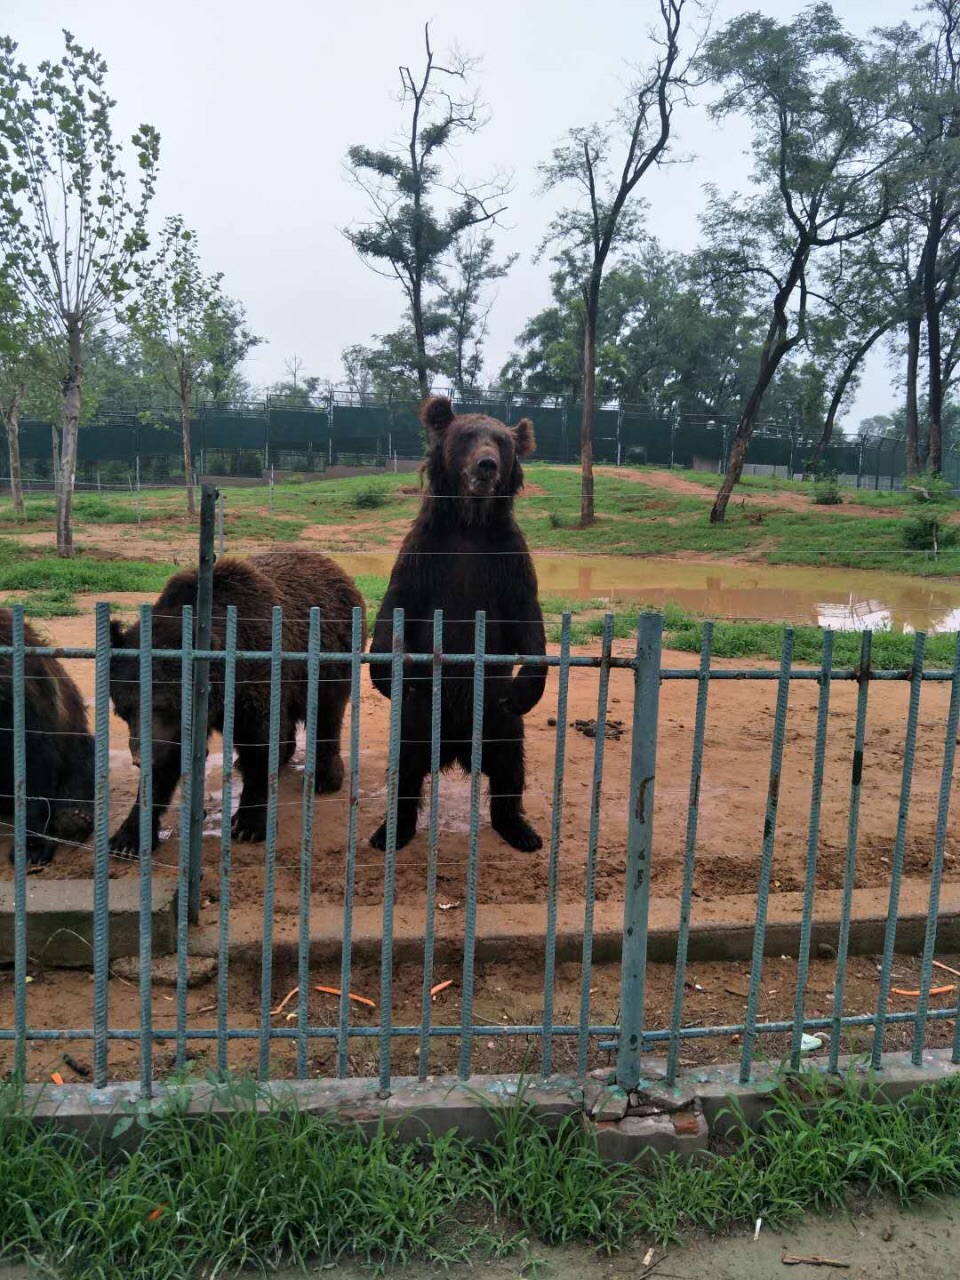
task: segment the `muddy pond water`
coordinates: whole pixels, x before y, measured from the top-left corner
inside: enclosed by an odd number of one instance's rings
[[[946,632],[960,631],[960,582],[850,569],[735,564],[656,557],[574,556],[537,554],[535,560],[542,597],[641,603],[657,607],[670,603],[696,614],[715,618],[786,622],[852,631],[875,630]],[[335,553],[335,557],[349,573],[388,577],[394,561],[394,553]]]

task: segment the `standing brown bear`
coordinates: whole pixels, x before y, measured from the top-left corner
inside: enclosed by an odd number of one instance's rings
[[[272,607],[283,608],[282,644],[285,652],[304,653],[308,646],[310,608],[321,609],[321,649],[342,654],[351,650],[352,612],[364,603],[352,579],[329,558],[317,552],[301,549],[270,551],[245,560],[226,558],[215,564],[213,578],[212,649],[225,649],[227,606],[237,608],[237,644],[240,651],[267,651],[271,648]],[[237,664],[234,732],[243,792],[231,828],[239,841],[262,841],[266,836],[269,765],[270,663],[240,660]],[[153,667],[153,843],[156,848],[161,814],[170,802],[180,776],[181,736],[181,675],[179,659],[155,659]],[[339,790],[344,772],[340,749],[341,726],[351,687],[349,663],[322,664],[317,715],[316,793]],[[187,570],[172,577],[154,605],[153,648],[180,649],[183,606],[196,604],[197,570]],[[280,726],[280,764],[285,765],[294,754],[296,725],[307,720],[307,664],[301,661],[283,663]],[[117,715],[129,726],[131,756],[139,763],[139,658],[113,657],[110,692]],[[222,731],[224,715],[224,662],[210,662],[209,729]],[[110,841],[113,851],[134,856],[139,848],[139,801]],[[139,645],[139,623],[126,628],[116,621],[110,623],[113,649],[136,649]]]
[[[520,459],[534,452],[533,426],[526,418],[513,428],[483,414],[457,416],[448,397],[435,396],[420,407],[429,447],[425,467],[428,489],[419,514],[403,542],[374,629],[371,653],[391,652],[393,609],[405,609],[404,647],[407,652],[432,653],[434,610],[444,611],[443,648],[446,653],[473,653],[475,611],[486,612],[486,652],[492,654],[544,655],[545,636],[533,561],[514,516],[514,499],[524,483]],[[489,666],[484,671],[483,747],[480,768],[489,780],[491,826],[513,847],[526,852],[541,848],[542,838],[525,819],[521,802],[525,783],[522,717],[542,698],[546,676],[545,666],[523,665],[515,677],[511,665]],[[406,666],[404,674],[396,847],[406,846],[415,833],[424,780],[430,769],[431,707],[430,666]],[[472,757],[473,667],[443,667],[441,690],[441,765],[458,764],[469,771]],[[371,676],[378,691],[390,697],[390,663],[371,662]],[[386,825],[382,823],[370,841],[379,850],[386,847]]]

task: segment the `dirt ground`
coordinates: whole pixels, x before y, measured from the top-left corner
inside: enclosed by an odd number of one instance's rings
[[[711,686],[700,801],[695,892],[705,900],[753,892],[762,840],[776,681],[717,681]],[[890,682],[871,686],[864,759],[857,886],[887,884],[898,810],[908,686]],[[696,688],[695,681],[667,681],[662,684],[652,887],[655,895],[672,896],[681,885]],[[803,886],[818,689],[812,680],[792,683],[780,796],[773,891],[796,891]],[[594,740],[571,725],[597,716],[597,672],[573,669],[570,676],[559,888],[561,902],[583,900]],[[615,736],[606,740],[597,883],[599,900],[622,898],[629,788],[632,675],[625,670],[611,673],[608,717]],[[361,703],[359,839],[355,902],[370,905],[382,903],[383,861],[366,843],[384,807],[389,705],[363,675]],[[854,682],[835,682],[832,693],[822,812],[818,886],[830,890],[842,886],[856,698]],[[949,690],[944,683],[923,686],[906,860],[907,875],[926,875],[931,862]],[[548,851],[518,855],[493,834],[484,811],[480,837],[479,902],[541,903],[547,890]],[[542,703],[527,718],[528,814],[544,836],[549,835],[556,752],[557,672],[553,670]],[[448,773],[440,783],[439,901],[464,898],[470,779]],[[338,905],[342,900],[348,802],[345,791],[316,799],[314,902]],[[277,886],[279,901],[298,893],[301,828],[301,752],[281,777]],[[111,828],[122,820],[135,794],[138,774],[130,762],[125,726],[111,715]],[[426,835],[422,825],[417,837],[397,855],[397,900],[417,900],[425,893]],[[207,776],[207,865],[213,877],[217,867],[222,754],[217,736],[211,739]],[[251,902],[262,892],[262,846],[234,846],[234,897]],[[62,646],[93,645],[93,617],[87,613],[46,623],[46,633]],[[88,851],[63,849],[45,875],[54,878],[88,877],[93,871]],[[947,835],[947,878],[960,877],[960,826],[955,818]],[[93,663],[78,659],[66,664],[93,709]],[[664,663],[673,669],[696,666],[695,655],[668,651]],[[161,844],[156,859],[159,875],[174,871]],[[161,825],[165,833],[177,826],[177,798]],[[135,868],[118,860],[114,875],[136,875]],[[631,642],[617,642],[616,651],[629,655]],[[744,664],[717,660],[717,668]]]
[[[764,818],[776,682],[728,682],[712,685],[701,793],[695,893],[715,903],[755,889]],[[907,696],[905,684],[878,684],[871,689],[864,767],[857,886],[887,885],[896,826]],[[655,896],[670,897],[680,890],[696,683],[670,680],[662,685],[652,888]],[[794,682],[791,692],[772,889],[774,895],[803,887],[817,690],[813,682]],[[622,899],[629,785],[631,676],[614,671],[610,684],[609,722],[624,731],[607,741],[596,895],[611,902]],[[362,906],[383,903],[383,860],[367,843],[385,802],[387,705],[364,676],[361,709],[361,794],[355,901]],[[842,882],[855,706],[855,685],[833,686],[817,887],[836,890]],[[906,862],[906,875],[924,877],[930,870],[948,698],[945,685],[928,685],[923,693]],[[594,740],[569,727],[558,884],[561,902],[583,901]],[[483,903],[544,903],[549,853],[517,854],[499,841],[485,817],[480,835],[479,900]],[[479,965],[476,1010],[479,1023],[536,1023],[543,1010],[541,969],[517,963]],[[464,898],[470,781],[446,775],[441,781],[438,903],[459,913]],[[528,813],[543,834],[549,835],[556,739],[557,674],[552,672],[544,701],[528,719]],[[38,962],[29,991],[29,1022],[36,1027],[90,1026],[93,986],[87,973],[48,972]],[[689,975],[686,1024],[731,1025],[743,1020],[747,965],[703,965]],[[318,798],[312,900],[318,904],[342,904],[348,802],[343,794]],[[282,774],[277,862],[277,917],[296,917],[299,888],[301,779],[296,763]],[[203,924],[217,922],[221,744],[213,739],[208,770]],[[111,718],[111,829],[121,821],[135,793],[137,774],[129,759],[125,727]],[[423,830],[397,857],[397,904],[422,905],[426,878],[426,837]],[[765,969],[761,1020],[792,1016],[796,962],[772,959]],[[263,846],[233,846],[233,902],[258,904],[263,894]],[[259,1024],[259,969],[238,964],[231,971],[231,1024],[253,1028]],[[876,961],[863,957],[848,963],[846,1013],[865,1013],[876,1007]],[[603,1025],[618,1020],[619,967],[601,964],[592,981],[591,1021]],[[422,970],[399,964],[394,977],[394,1025],[417,1025]],[[479,1039],[475,1070],[494,1071],[518,1068],[529,1048],[522,1042]],[[567,725],[596,716],[597,673],[571,672]],[[647,1025],[668,1026],[673,968],[650,965]],[[578,963],[558,966],[556,1023],[576,1023],[580,980]],[[137,984],[115,975],[110,982],[111,1026],[137,1026]],[[823,959],[812,966],[808,1010],[811,1016],[829,1015],[834,965]],[[92,615],[49,622],[53,641],[66,647],[93,644]],[[90,851],[62,848],[45,877],[64,880],[93,874]],[[727,1039],[687,1041],[684,1058],[691,1063],[737,1058],[737,1040]],[[209,982],[189,992],[189,1026],[212,1026],[213,985]],[[436,1002],[436,1023],[459,1024],[459,973],[436,973],[455,982]],[[63,1046],[39,1045],[31,1048],[31,1074],[40,1078],[59,1067]],[[351,1043],[351,1068],[360,1075],[376,1070],[376,1041],[357,1037]],[[451,1036],[433,1044],[430,1068],[438,1073],[454,1068],[460,1044]],[[338,1013],[335,999],[311,995],[310,1023],[334,1025]],[[135,1045],[111,1046],[112,1074],[122,1078],[136,1067]],[[154,1013],[159,1027],[173,1027],[173,991],[157,984]],[[416,1072],[415,1038],[396,1039],[394,1071]],[[333,1041],[317,1041],[311,1047],[311,1071],[329,1075],[333,1061]],[[946,877],[959,876],[960,842],[956,818],[948,834]],[[0,1026],[12,1023],[12,976],[0,971]],[[352,990],[378,998],[379,973],[359,965]],[[93,663],[79,660],[67,664],[92,706]],[[574,1065],[575,1040],[557,1037],[554,1059],[558,1071]],[[156,852],[157,875],[175,874],[173,846],[167,838]],[[274,1071],[286,1075],[293,1067],[292,1044],[276,1043]],[[255,1062],[255,1042],[232,1045],[231,1060],[238,1068]],[[901,985],[916,987],[916,961],[903,957],[895,967]],[[296,982],[280,963],[274,973],[274,1003]],[[949,1043],[953,1023],[942,1022],[929,1029],[928,1044]],[[780,1035],[764,1041],[760,1054],[777,1059],[787,1043]],[[356,1025],[375,1025],[380,1013],[357,1007]],[[256,942],[260,935],[238,922],[233,939]],[[160,1070],[172,1062],[172,1046],[159,1045],[156,1058]],[[908,1044],[909,1029],[890,1030],[890,1047]],[[136,867],[117,859],[112,876],[136,876]],[[693,656],[670,652],[668,666],[689,667]],[[177,824],[175,806],[162,823],[165,833]],[[604,1064],[609,1056],[594,1045],[590,1061]],[[316,981],[337,986],[339,975],[322,973]],[[863,1048],[868,1032],[846,1044]],[[197,1043],[210,1062],[214,1046]],[[0,880],[13,874],[3,858]]]

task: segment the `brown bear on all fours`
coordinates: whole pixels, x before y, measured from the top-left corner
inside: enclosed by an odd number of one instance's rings
[[[84,841],[93,830],[93,808],[95,751],[82,695],[61,664],[54,657],[24,655],[24,683],[26,810],[26,851],[28,863],[38,867],[49,863],[54,856],[58,837],[68,841]],[[12,820],[14,813],[14,705],[12,655],[0,657],[0,814]],[[11,646],[13,630],[11,611],[0,609],[0,645]],[[42,647],[47,643],[25,622],[24,639],[26,647]]]
[[[513,428],[485,415],[456,416],[449,398],[438,396],[425,401],[420,411],[430,447],[424,466],[428,487],[420,512],[402,544],[374,628],[371,653],[389,654],[392,648],[394,608],[404,608],[404,649],[416,653],[432,653],[434,610],[444,610],[443,649],[445,653],[473,653],[475,611],[486,612],[486,653],[495,654],[544,655],[545,636],[532,557],[514,516],[514,499],[524,483],[520,460],[534,451],[533,425],[526,419]],[[543,840],[523,816],[524,779],[523,716],[539,702],[545,688],[546,668],[534,665],[522,666],[515,677],[512,666],[488,666],[484,673],[483,745],[480,768],[489,780],[491,825],[511,846],[527,852],[540,848]],[[424,780],[430,770],[431,670],[407,665],[404,671],[396,847],[406,845],[415,833]],[[441,766],[472,767],[473,667],[443,667],[441,686]],[[388,662],[371,662],[371,676],[376,689],[389,698],[392,672]],[[385,822],[371,837],[375,848],[386,848]]]
[[[212,649],[225,649],[227,606],[237,608],[237,646],[240,651],[267,651],[271,648],[272,610],[277,604],[283,608],[282,644],[285,652],[302,653],[308,649],[310,608],[318,607],[321,614],[321,648],[327,652],[350,653],[353,609],[365,607],[353,580],[326,556],[308,549],[268,551],[245,560],[226,558],[214,565]],[[243,782],[239,806],[231,824],[234,837],[241,841],[265,840],[269,774],[270,662],[241,660],[237,662],[234,732],[238,767]],[[181,737],[181,668],[179,658],[153,660],[153,845],[157,844],[161,814],[171,800],[180,775]],[[339,790],[344,772],[340,746],[342,720],[350,691],[350,664],[338,662],[321,664],[317,716],[316,793]],[[188,570],[172,576],[154,606],[153,648],[180,649],[183,606],[196,604],[197,570]],[[307,721],[307,663],[296,661],[283,663],[280,720],[280,767],[293,757],[297,724]],[[139,658],[114,656],[111,669],[111,695],[116,713],[129,726],[131,755],[139,764]],[[209,730],[222,731],[224,714],[224,662],[210,662]],[[137,801],[111,841],[112,850],[130,856],[139,851],[139,805]],[[139,645],[139,623],[126,628],[116,621],[110,623],[113,649],[136,649]]]

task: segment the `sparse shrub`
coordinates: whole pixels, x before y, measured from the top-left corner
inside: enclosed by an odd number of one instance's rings
[[[386,502],[386,495],[382,489],[374,486],[369,486],[357,491],[353,498],[353,504],[357,509],[364,510],[382,508]]]
[[[840,505],[843,501],[837,476],[833,474],[819,477],[813,483],[812,500],[815,505]]]
[[[924,505],[940,505],[954,500],[955,496],[952,486],[943,476],[932,473],[925,473],[908,485],[908,489],[914,502]]]
[[[901,534],[904,546],[909,550],[922,551],[932,551],[935,555],[941,550],[956,545],[958,538],[958,532],[956,528],[945,523],[941,514],[935,510],[927,509],[905,522]]]

